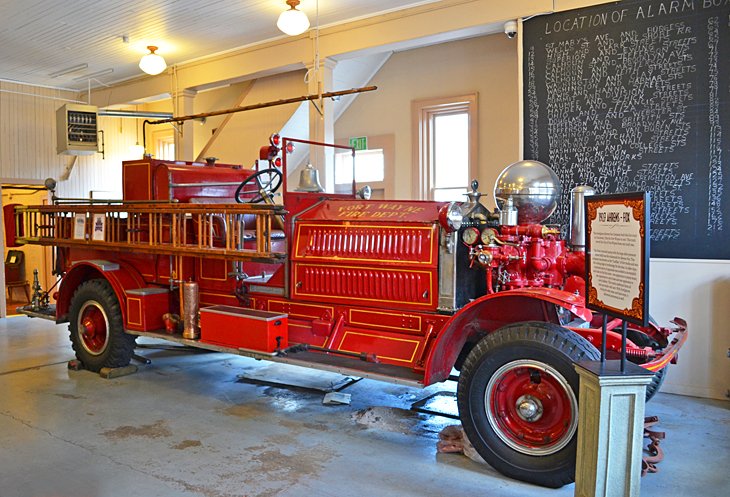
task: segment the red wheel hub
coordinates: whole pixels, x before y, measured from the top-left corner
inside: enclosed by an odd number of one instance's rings
[[[577,400],[568,382],[557,370],[539,361],[527,360],[518,360],[507,364],[499,369],[489,381],[485,395],[485,405],[488,419],[493,429],[503,441],[516,450],[531,455],[547,455],[562,449],[571,439],[577,427]]]
[[[108,342],[108,330],[107,317],[102,307],[97,302],[87,302],[82,307],[79,313],[78,324],[78,332],[84,347],[90,354],[99,355],[104,351]]]

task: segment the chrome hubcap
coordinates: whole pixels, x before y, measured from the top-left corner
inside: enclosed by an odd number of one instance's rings
[[[530,395],[523,395],[516,401],[516,407],[518,415],[525,421],[532,422],[539,420],[543,412],[542,404],[540,400]]]

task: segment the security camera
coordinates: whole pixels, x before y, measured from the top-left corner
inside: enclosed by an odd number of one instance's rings
[[[512,39],[516,36],[517,32],[517,22],[515,21],[507,21],[504,25],[504,31],[508,38]]]

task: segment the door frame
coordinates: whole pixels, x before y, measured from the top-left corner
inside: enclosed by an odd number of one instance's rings
[[[4,219],[4,215],[0,215],[0,253],[4,253],[0,261],[0,287],[3,290],[0,296],[0,318],[4,318],[8,317],[7,308],[7,291],[5,287],[5,259],[4,252],[6,247],[6,243]],[[2,198],[3,188],[7,188],[11,185],[18,186],[40,187],[41,191],[45,186],[45,180],[32,179],[0,178],[0,206],[5,207],[2,204]],[[44,254],[44,270],[49,276],[52,270],[50,258]],[[52,201],[51,192],[47,190],[48,200],[48,205],[51,205]],[[42,247],[45,250],[50,248]],[[28,282],[32,285],[32,280]]]

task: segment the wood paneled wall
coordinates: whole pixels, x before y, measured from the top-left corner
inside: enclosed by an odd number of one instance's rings
[[[51,176],[58,181],[57,195],[65,197],[88,197],[92,190],[107,192],[103,194],[121,197],[121,160],[132,159],[129,148],[137,139],[137,127],[142,125],[135,120],[105,117],[100,117],[99,128],[104,130],[105,158],[100,154],[78,157],[67,180],[62,179],[68,166],[73,160],[73,156],[57,155],[56,150],[56,110],[69,100],[78,100],[78,94],[54,89],[4,82],[0,82],[0,178],[1,182],[38,183]]]

